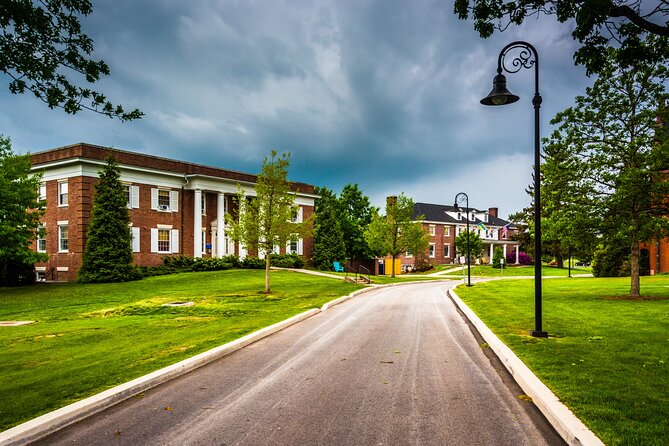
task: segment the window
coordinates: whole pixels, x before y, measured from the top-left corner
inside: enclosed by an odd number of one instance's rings
[[[151,188],[151,209],[156,210],[168,212],[178,212],[178,196],[179,192],[166,189]]]
[[[431,225],[433,224],[429,225],[429,235],[431,236],[435,236],[436,234],[436,225]]]
[[[41,183],[39,187],[39,194],[38,201],[45,201],[46,199],[46,183]]]
[[[430,258],[434,258],[435,256],[435,245],[434,243],[430,243],[429,248],[429,256]]]
[[[171,229],[172,225],[158,225],[158,228],[151,228],[151,252],[156,253],[179,253],[179,231],[175,229]]]
[[[444,257],[446,258],[450,258],[450,244],[445,244],[443,245],[444,249]]]
[[[58,182],[58,206],[67,206],[68,204],[68,181]]]
[[[444,225],[444,236],[450,236],[450,226]]]
[[[68,252],[69,244],[69,229],[67,223],[59,223],[58,227],[59,241],[59,252]]]
[[[461,212],[458,212],[457,215],[457,220],[461,220],[462,219],[462,215]]]
[[[201,252],[204,253],[206,252],[206,233],[207,235],[206,229],[202,229],[202,238],[201,236],[202,243]]]
[[[297,223],[301,223],[303,220],[303,211],[302,207],[298,207],[293,214],[293,217],[291,218],[291,222]]]
[[[412,254],[410,251],[406,251],[405,253],[405,257],[409,258],[414,256]]]
[[[206,215],[206,196],[205,192],[202,192],[201,195],[201,203],[202,215]],[[204,235],[203,237],[203,242],[204,240]],[[203,248],[203,253],[204,251],[204,246]]]
[[[140,228],[138,227],[131,227],[132,242],[132,246],[133,252],[140,252]]]
[[[40,252],[46,252],[46,230],[45,226],[41,225],[37,227],[37,251]]]
[[[303,253],[303,239],[297,239],[299,240],[292,241],[288,241],[286,247],[286,253],[289,254],[295,254],[302,255]]]

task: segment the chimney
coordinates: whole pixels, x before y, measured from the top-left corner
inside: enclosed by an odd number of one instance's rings
[[[489,215],[496,217],[498,217],[498,208],[496,207],[490,207],[488,211]]]

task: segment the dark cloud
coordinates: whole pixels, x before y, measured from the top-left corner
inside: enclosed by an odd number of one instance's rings
[[[481,40],[470,23],[457,20],[450,2],[422,0],[418,1],[234,1],[214,0],[133,2],[98,2],[83,24],[95,42],[95,56],[106,60],[113,74],[99,83],[98,88],[127,107],[140,107],[147,115],[140,122],[122,123],[85,112],[72,117],[49,109],[29,96],[15,96],[1,92],[0,131],[12,138],[18,151],[38,150],[84,141],[253,172],[272,148],[293,153],[291,178],[337,189],[348,183],[357,183],[381,206],[384,196],[402,191],[420,201],[447,202],[461,189],[470,193],[474,207],[498,206],[509,214],[528,203],[524,188],[531,181],[533,73],[528,70],[508,76],[509,85],[522,101],[499,110],[481,106],[478,101],[490,90],[499,50],[510,41],[520,39],[533,42],[541,55],[542,132],[548,136],[550,118],[581,93],[588,81],[572,61],[574,47],[568,24],[559,24],[548,18]]]

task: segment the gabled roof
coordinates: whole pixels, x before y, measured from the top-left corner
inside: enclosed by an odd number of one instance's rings
[[[462,212],[464,215],[465,207],[457,207],[450,205],[444,205],[425,203],[414,203],[414,219],[422,215],[424,221],[451,224],[465,224],[466,220],[458,220],[449,215],[448,212]],[[479,219],[470,220],[470,224],[475,224],[483,223],[486,225],[502,227],[510,223],[510,229],[516,229],[515,225],[508,221],[492,215],[488,214],[488,221],[486,222]],[[485,211],[470,207],[470,212],[480,213]]]

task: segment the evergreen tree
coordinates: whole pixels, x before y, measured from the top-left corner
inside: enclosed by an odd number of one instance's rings
[[[44,214],[45,202],[38,202],[41,174],[30,175],[31,164],[29,155],[17,155],[13,153],[10,139],[0,136],[0,285],[14,285],[34,281],[34,269],[33,264],[38,261],[46,261],[49,257],[45,254],[36,252],[31,249],[31,245],[35,238],[40,218]]]
[[[455,237],[454,243],[457,255],[467,256],[467,240],[469,237],[469,253],[472,258],[476,258],[480,257],[483,249],[483,241],[480,236],[476,232],[463,230],[459,235]]]
[[[98,182],[95,186],[95,192],[87,239],[83,256],[83,264],[78,273],[78,281],[83,282],[120,282],[140,279],[141,275],[133,265],[132,238],[130,227],[130,217],[126,199],[120,179],[120,170],[114,158],[110,155],[106,164],[100,173]]]
[[[316,189],[315,193],[321,197],[316,200],[314,224],[314,249],[313,264],[316,268],[325,270],[330,269],[334,261],[343,262],[346,258],[346,254],[343,233],[339,222],[340,218],[337,199],[333,192],[325,187],[321,187]]]

